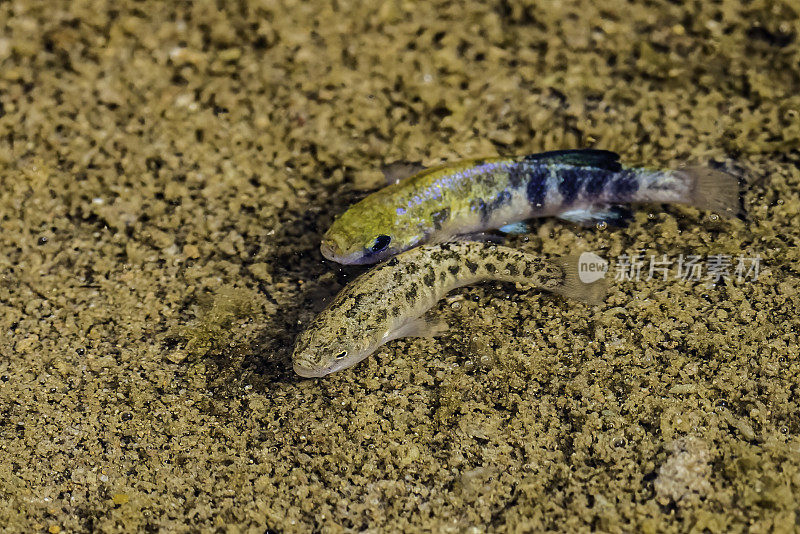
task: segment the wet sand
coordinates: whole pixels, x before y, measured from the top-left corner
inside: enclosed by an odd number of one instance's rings
[[[0,521],[8,532],[139,531],[416,531],[791,532],[800,525],[800,444],[798,330],[800,138],[800,11],[789,2],[639,3],[574,1],[488,5],[465,3],[234,2],[188,6],[170,2],[1,2],[0,6]],[[451,325],[450,336],[394,341],[355,368],[315,381],[294,377],[289,358],[294,337],[335,292],[364,269],[326,263],[318,252],[319,238],[335,215],[382,182],[379,164],[403,159],[431,164],[463,158],[591,146],[618,151],[626,162],[660,166],[697,162],[719,165],[743,176],[749,221],[724,221],[689,208],[646,206],[627,229],[586,229],[552,219],[537,223],[535,233],[509,241],[513,246],[550,256],[590,249],[611,260],[623,254],[761,256],[759,279],[716,284],[656,279],[613,282],[605,305],[593,308],[519,286],[489,283],[459,290],[435,311]]]

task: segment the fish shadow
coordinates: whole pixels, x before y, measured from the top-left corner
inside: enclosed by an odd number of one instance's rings
[[[275,307],[277,311],[267,318],[265,327],[245,347],[233,348],[231,357],[224,357],[218,363],[229,368],[225,374],[236,373],[240,378],[228,377],[222,381],[233,382],[243,381],[255,388],[266,390],[272,385],[283,383],[293,383],[305,380],[295,374],[292,367],[291,356],[296,338],[313,318],[321,311],[349,281],[368,270],[369,266],[356,266],[342,265],[326,259],[322,256],[319,246],[322,236],[337,215],[369,193],[354,190],[345,184],[304,212],[291,214],[278,226],[271,244],[274,249],[272,283],[268,284],[254,279],[260,290]],[[296,292],[281,290],[280,286],[296,288]]]

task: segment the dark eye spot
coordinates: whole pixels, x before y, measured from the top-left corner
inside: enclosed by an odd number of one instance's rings
[[[336,361],[337,360],[340,360],[346,357],[347,355],[347,351],[343,351],[341,352],[335,356]]]
[[[387,248],[391,241],[391,236],[381,234],[376,237],[372,246],[371,247],[371,252],[376,253],[381,252]]]

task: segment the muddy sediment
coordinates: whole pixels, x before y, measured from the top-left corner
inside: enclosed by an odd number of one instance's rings
[[[0,524],[10,531],[240,530],[294,532],[317,530],[682,532],[791,531],[797,527],[800,462],[798,307],[800,141],[800,12],[790,2],[648,3],[571,1],[559,2],[328,3],[10,2],[0,4],[0,475]],[[748,219],[727,221],[689,208],[645,206],[628,228],[586,229],[551,219],[537,223],[533,234],[512,239],[510,245],[550,256],[591,249],[609,260],[641,253],[645,266],[640,280],[613,281],[606,304],[595,309],[520,286],[492,283],[461,289],[435,309],[452,327],[449,337],[394,341],[352,369],[318,380],[302,380],[292,374],[289,357],[294,337],[334,293],[364,269],[327,263],[318,252],[319,238],[335,215],[382,182],[380,163],[403,160],[432,164],[463,158],[579,147],[615,149],[626,162],[670,167],[686,162],[721,166],[743,177]],[[724,282],[692,281],[647,276],[650,256],[676,261],[680,255],[729,256],[731,277]],[[758,279],[734,275],[738,256],[761,259]]]

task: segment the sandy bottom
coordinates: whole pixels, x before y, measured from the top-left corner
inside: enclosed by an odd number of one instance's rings
[[[0,495],[0,523],[9,531],[207,531],[290,532],[357,530],[433,531],[790,532],[800,525],[800,362],[798,355],[800,198],[800,12],[790,1],[650,2],[502,2],[493,8],[481,2],[199,2],[191,9],[176,2],[34,2],[0,2]],[[606,304],[595,309],[512,284],[487,284],[461,289],[435,310],[452,328],[443,339],[393,341],[357,367],[316,381],[295,378],[289,360],[293,339],[331,295],[362,270],[323,262],[317,244],[334,215],[381,183],[380,163],[402,159],[432,164],[461,158],[590,146],[619,151],[625,162],[661,166],[712,161],[744,176],[749,221],[722,221],[692,209],[646,205],[627,229],[585,229],[550,219],[510,245],[550,256],[591,249],[608,258],[641,253],[646,261],[641,280],[613,282]],[[649,255],[676,260],[680,254],[731,256],[731,279],[717,285],[657,277],[647,280]],[[733,272],[738,256],[761,257],[759,278],[738,280]]]

